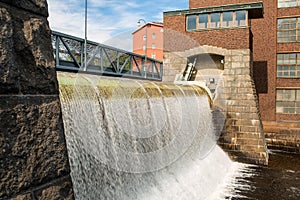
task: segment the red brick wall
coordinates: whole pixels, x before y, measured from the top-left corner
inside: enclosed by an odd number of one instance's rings
[[[164,30],[170,29],[186,35],[189,38],[193,40],[199,45],[208,45],[225,48],[230,49],[250,49],[250,32],[249,28],[244,28],[222,29],[206,30],[198,31],[194,31],[186,32],[185,16],[169,16],[164,18]],[[166,42],[171,37],[165,35],[168,39],[163,40]],[[178,45],[179,40],[177,40],[177,46],[181,46],[186,44]],[[166,47],[167,42],[164,49],[171,49]]]
[[[189,37],[186,32],[185,17],[184,15],[180,16],[172,16],[164,17],[164,51],[172,51],[170,52],[179,51],[183,51],[191,48],[196,47],[196,42],[194,41],[190,38]]]
[[[300,44],[299,42],[296,42],[292,43],[278,43],[277,46],[277,53],[287,53],[300,52]],[[299,79],[287,78],[277,78],[276,81],[276,87],[281,88],[287,87],[296,88],[300,88],[300,81]],[[290,8],[281,8],[277,9],[277,18],[292,17],[299,17],[300,15],[300,7],[294,7]],[[299,121],[300,119],[300,115],[298,115],[276,114],[276,120],[295,120]]]
[[[299,42],[295,43],[277,43],[277,18],[300,16],[300,7],[288,8],[277,8],[277,1],[271,0],[208,0],[190,0],[189,8],[194,8],[216,6],[263,1],[264,13],[263,18],[255,19],[251,19],[249,23],[253,42],[253,73],[256,87],[259,98],[259,104],[262,118],[264,121],[287,120],[300,120],[300,115],[296,115],[276,114],[276,87],[300,87],[300,83],[299,79],[280,79],[276,77],[276,63],[277,53],[294,52],[300,52],[300,46]],[[166,28],[178,31],[195,40],[202,45],[211,45],[230,49],[249,48],[249,42],[251,35],[249,35],[249,29],[223,29],[206,31],[188,32],[185,31],[185,16],[175,16],[169,17],[165,16],[164,21],[164,26]]]
[[[154,24],[149,24],[140,29],[133,33],[133,52],[139,54],[144,55],[146,52],[148,57],[152,57],[152,53],[156,53],[156,59],[159,60],[163,60],[163,32],[161,32],[162,26],[152,25]],[[156,47],[152,50],[152,43],[155,43]],[[147,49],[147,51],[143,50],[143,45],[146,45]],[[147,33],[147,39],[143,41],[143,36],[146,35]],[[152,38],[152,37],[153,32],[154,33],[156,34],[156,38]]]
[[[277,27],[277,1],[271,0],[263,0],[264,12],[264,17],[259,19],[250,19],[251,32],[253,37],[253,66],[254,78],[259,98],[259,103],[262,119],[271,121],[276,120],[276,115],[275,111],[276,107],[276,59],[277,35],[276,31]],[[218,6],[223,5],[256,2],[252,0],[212,0],[208,1],[204,0],[190,0],[190,8],[194,8],[212,6]],[[238,37],[234,36],[227,40],[234,42],[232,43],[238,42]],[[225,45],[224,48],[229,48],[230,46]]]
[[[185,16],[183,15],[179,16],[172,16],[164,17],[164,27],[165,29],[169,29],[180,32],[184,34],[185,34],[186,26],[185,20]]]
[[[276,33],[277,26],[277,22],[276,18],[277,12],[277,1],[271,0],[263,0],[264,14],[263,18],[251,20],[251,28],[253,35],[253,63],[254,78],[257,91],[259,98],[259,103],[261,114],[263,120],[271,121],[276,120],[276,116],[275,112],[276,108],[276,57],[277,31]],[[261,63],[265,63],[262,66]]]
[[[280,53],[298,52],[300,52],[300,46],[299,42],[297,43],[298,42],[294,42],[292,43],[278,43],[277,46],[277,52]]]
[[[238,28],[234,29],[224,29],[204,31],[194,32],[188,32],[187,35],[192,38],[196,41],[201,45],[207,45],[225,48],[228,49],[249,49],[250,47],[250,32],[249,28]]]
[[[217,6],[229,4],[247,3],[252,2],[257,2],[254,0],[190,0],[189,3],[189,8],[195,8],[204,7]],[[259,1],[260,0],[256,1],[259,2]]]
[[[279,8],[278,11],[277,15],[280,19],[280,17],[297,16],[300,16],[300,7],[291,7],[289,8]]]

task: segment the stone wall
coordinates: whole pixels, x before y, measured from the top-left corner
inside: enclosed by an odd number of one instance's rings
[[[47,20],[48,14],[46,0],[0,0],[0,119],[0,199],[73,199],[72,185],[67,151],[64,134],[58,91],[58,85],[55,70],[55,64],[52,52],[51,39],[50,31]]]
[[[216,101],[220,102],[224,101],[222,105],[214,105],[221,109],[223,116],[226,120],[219,139],[219,145],[231,155],[231,157],[237,160],[253,163],[266,164],[268,163],[268,156],[263,127],[258,106],[258,99],[256,93],[251,70],[252,62],[250,49],[229,50],[222,48],[204,45],[203,46],[180,52],[165,52],[164,57],[164,74],[163,81],[171,82],[174,81],[175,74],[182,74],[187,63],[187,58],[199,54],[212,54],[224,56],[224,71],[221,77],[222,87],[221,93],[219,92]]]

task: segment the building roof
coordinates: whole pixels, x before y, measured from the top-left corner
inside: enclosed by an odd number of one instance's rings
[[[140,27],[131,34],[133,34],[144,28],[146,26],[151,25],[161,27],[163,27],[163,23],[161,22],[149,22]]]
[[[263,17],[263,4],[261,1],[259,2],[246,3],[236,4],[231,4],[219,6],[215,6],[207,7],[196,8],[184,10],[170,11],[164,12],[164,16],[177,16],[184,15],[197,14],[204,13],[221,12],[228,11],[243,10],[247,10],[251,11],[250,13],[250,17],[253,18],[258,18]]]

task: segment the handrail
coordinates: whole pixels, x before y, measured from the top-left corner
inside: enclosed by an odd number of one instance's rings
[[[163,65],[162,61],[147,57],[120,49],[91,41],[87,40],[87,66],[84,68],[84,39],[58,32],[52,31],[51,39],[56,63],[56,69],[62,71],[80,72],[85,73],[90,73],[99,75],[114,76],[141,79],[161,81],[162,79]]]

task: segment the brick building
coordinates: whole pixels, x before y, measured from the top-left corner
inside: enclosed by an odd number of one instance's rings
[[[169,11],[164,13],[165,45],[165,56],[164,65],[165,81],[171,81],[175,74],[184,72],[184,65],[189,59],[198,55],[204,52],[209,54],[214,63],[222,63],[221,67],[217,67],[219,71],[223,70],[223,75],[236,74],[235,81],[239,75],[243,76],[248,73],[251,78],[250,82],[255,83],[254,94],[259,108],[258,114],[261,118],[268,145],[274,148],[285,148],[291,151],[299,151],[300,133],[300,30],[300,0],[263,0],[259,1],[251,0],[189,0],[189,9],[185,10]],[[183,59],[172,66],[167,63],[170,59],[170,52],[177,52]],[[191,38],[191,40],[183,42],[178,38]],[[245,82],[241,79],[239,87]],[[197,52],[197,45],[202,47]],[[237,89],[234,93],[242,94]],[[172,37],[177,38],[172,41]]]
[[[158,60],[163,60],[163,24],[160,22],[150,22],[152,23],[147,23],[132,33],[133,39],[133,52],[138,54],[145,55],[148,57]]]

